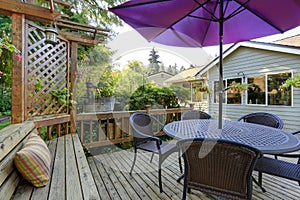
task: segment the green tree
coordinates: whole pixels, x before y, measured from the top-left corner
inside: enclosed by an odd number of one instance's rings
[[[151,74],[158,73],[160,69],[160,65],[158,65],[162,62],[158,60],[160,56],[158,55],[158,51],[156,51],[153,47],[152,50],[151,49],[149,56],[151,57],[148,60],[150,64],[150,66],[149,73]]]
[[[114,71],[112,68],[112,66],[107,66],[104,71],[102,75],[100,75],[100,77],[99,81],[97,85],[98,93],[96,93],[96,96],[101,97],[112,97],[114,94],[116,87],[118,81],[120,77],[120,73],[118,71]]]
[[[181,104],[182,104],[186,105],[188,101],[189,99],[190,101],[191,92],[189,88],[185,88],[181,86],[175,85],[171,85],[170,88],[176,95],[176,96]]]
[[[148,79],[146,78],[146,74],[147,70],[144,66],[142,62],[137,60],[132,60],[130,61],[129,61],[126,68],[121,71],[121,75],[118,83],[117,84],[116,97],[116,101],[121,103],[123,107],[128,104],[132,93],[139,87],[143,85],[148,83]]]
[[[66,0],[64,1],[70,4],[70,8],[65,8],[61,6],[57,5],[55,9],[61,11],[61,12],[70,16],[70,20],[82,23],[87,24],[91,22],[97,26],[108,27],[112,25],[121,25],[121,21],[120,20],[117,16],[112,13],[108,11],[108,7],[112,7],[125,1],[123,0],[103,0],[99,1],[93,0]],[[47,0],[36,0],[36,4],[43,5],[49,7],[49,1]]]
[[[129,104],[129,109],[132,110],[139,110],[144,109],[146,105],[150,105],[154,108],[174,108],[179,106],[178,101],[174,92],[170,89],[165,87],[161,88],[157,87],[155,84],[151,83],[148,84],[140,86],[137,90],[135,90],[130,99]]]

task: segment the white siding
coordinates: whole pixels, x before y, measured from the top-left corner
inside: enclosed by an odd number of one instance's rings
[[[270,73],[291,72],[296,73],[300,73],[300,55],[295,55],[277,52],[245,47],[240,47],[230,55],[224,59],[223,63],[224,75],[224,79],[242,77],[237,75],[238,72],[243,72],[246,78],[251,77],[264,75]],[[244,91],[243,98],[243,105],[229,105],[223,104],[223,118],[234,120],[245,114],[253,112],[269,112],[278,115],[284,122],[284,130],[289,131],[300,130],[300,88],[293,88],[293,106],[269,105],[271,106],[253,105],[245,105],[245,100],[246,96]],[[209,86],[212,90],[214,81],[218,81],[218,66],[215,66],[209,70],[208,74],[209,80]],[[209,107],[209,113],[217,119],[218,114],[218,104],[213,103],[213,92],[210,96]]]

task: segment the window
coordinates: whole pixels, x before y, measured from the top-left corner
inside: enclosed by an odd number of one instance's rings
[[[265,76],[257,76],[259,77],[248,78],[248,84],[250,84],[254,87],[248,89],[248,93],[247,104],[266,104],[266,95],[265,91],[266,89],[266,85]]]
[[[214,103],[218,103],[219,101],[219,81],[214,81],[214,95],[213,93],[214,97]],[[223,103],[225,103],[225,96],[224,98],[225,94],[223,97]],[[223,81],[223,85],[225,85],[225,81]]]
[[[287,79],[291,77],[291,73],[281,73],[277,74],[273,74],[267,75],[268,93],[268,104],[271,105],[285,105],[290,106],[291,104],[291,88],[285,89],[280,88],[280,87]]]
[[[232,89],[228,89],[227,92],[227,104],[241,104],[242,100],[241,93],[238,92]],[[227,87],[231,85],[232,84],[238,83],[242,84],[242,79],[240,78],[236,78],[234,79],[227,79]]]
[[[291,77],[291,72],[286,73],[270,74],[266,76],[261,76],[248,78],[248,84],[254,85],[253,86],[253,87],[248,89],[247,98],[247,104],[278,105],[285,105],[290,106],[291,104],[291,89],[283,89],[279,87],[287,80],[287,79]],[[266,92],[267,90],[267,94],[266,96]]]

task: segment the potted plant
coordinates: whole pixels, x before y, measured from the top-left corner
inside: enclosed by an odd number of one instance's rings
[[[292,86],[296,88],[300,88],[300,75],[296,75],[296,76],[290,78],[286,80],[284,84],[281,85],[282,90],[283,89],[286,89]]]
[[[119,77],[116,75],[114,73],[111,67],[107,67],[100,78],[96,88],[95,97],[96,102],[98,102],[100,106],[100,111],[111,111],[114,109],[115,99],[113,96],[115,91],[117,82]]]
[[[227,87],[229,88],[225,88],[228,90],[229,89],[233,91],[235,93],[241,93],[248,89],[248,88],[252,88],[252,84],[246,84],[238,83],[234,81]]]
[[[196,88],[196,90],[198,90],[200,92],[207,92],[205,93],[210,94],[210,91],[207,85],[203,85],[201,86]]]

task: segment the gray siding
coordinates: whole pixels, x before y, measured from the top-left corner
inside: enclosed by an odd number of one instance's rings
[[[296,55],[264,50],[244,47],[240,47],[227,57],[224,60],[224,79],[242,77],[237,75],[238,72],[244,72],[246,78],[268,74],[286,72],[300,73],[300,56]],[[271,105],[267,106],[263,105],[246,105],[246,95],[244,91],[243,96],[243,101],[242,105],[229,105],[223,104],[223,118],[234,120],[245,114],[253,112],[269,112],[277,115],[282,118],[285,124],[284,126],[284,130],[289,131],[300,130],[300,88],[294,88],[293,93],[292,106]],[[209,87],[213,89],[213,85],[214,81],[218,81],[218,66],[215,66],[208,71],[208,79]],[[213,103],[213,93],[211,93],[209,101],[209,113],[217,119],[218,114],[218,104]]]

